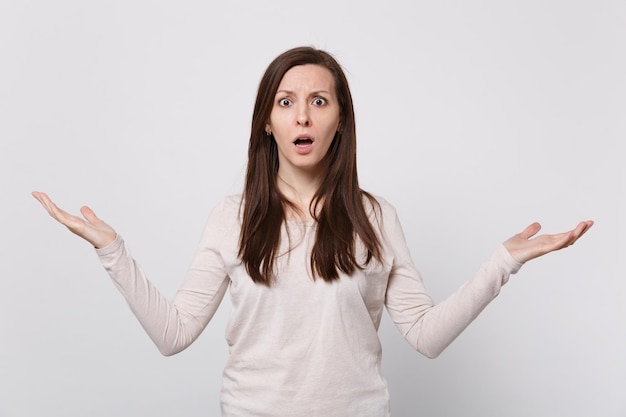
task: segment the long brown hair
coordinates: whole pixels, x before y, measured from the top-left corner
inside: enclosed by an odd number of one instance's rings
[[[279,166],[277,146],[273,138],[266,136],[265,127],[270,117],[276,92],[285,72],[296,66],[310,64],[319,65],[329,70],[333,76],[340,110],[340,127],[325,157],[326,172],[309,208],[317,223],[316,239],[311,256],[311,266],[314,276],[319,276],[329,282],[339,278],[339,272],[350,274],[357,268],[362,268],[373,259],[381,260],[380,242],[363,206],[365,196],[376,209],[379,205],[372,196],[360,189],[357,176],[355,119],[352,99],[347,80],[341,66],[328,52],[308,47],[297,47],[283,53],[270,63],[260,82],[252,118],[247,170],[243,195],[243,216],[239,247],[239,255],[249,275],[255,282],[270,285],[273,279],[274,263],[280,244],[281,228],[285,218],[285,207],[293,207],[292,203],[283,196],[277,187],[277,175]],[[361,264],[357,259],[355,240],[358,236],[366,250],[365,260]]]

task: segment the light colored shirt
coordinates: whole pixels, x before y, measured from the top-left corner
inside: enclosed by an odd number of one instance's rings
[[[228,288],[233,306],[225,335],[230,355],[224,370],[221,397],[223,417],[253,416],[258,417],[385,417],[389,416],[389,396],[387,384],[381,372],[381,345],[377,334],[384,306],[407,341],[417,350],[428,357],[436,357],[450,344],[499,292],[502,285],[521,267],[501,245],[480,268],[475,276],[444,301],[436,305],[425,290],[422,279],[411,258],[395,209],[383,199],[378,198],[381,210],[377,211],[368,204],[370,218],[381,239],[383,262],[372,261],[363,269],[329,283],[320,278],[313,279],[310,268],[310,258],[316,231],[316,224],[286,221],[282,229],[280,253],[276,263],[276,280],[270,287],[253,283],[237,255],[241,225],[240,196],[229,196],[219,203],[211,213],[194,260],[173,300],[167,300],[147,279],[121,237],[97,252],[104,266],[151,338],[164,356],[181,352],[198,337],[213,316]],[[364,256],[363,245],[357,240],[357,254]]]

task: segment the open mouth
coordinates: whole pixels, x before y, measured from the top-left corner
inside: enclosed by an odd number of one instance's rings
[[[310,138],[306,137],[301,137],[303,138],[297,138],[294,142],[295,145],[298,146],[308,146],[312,144],[313,142],[314,141]]]

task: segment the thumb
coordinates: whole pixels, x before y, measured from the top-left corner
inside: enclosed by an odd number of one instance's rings
[[[521,232],[519,236],[525,239],[529,239],[537,233],[538,233],[541,228],[541,225],[537,222],[530,224],[523,232]]]
[[[100,220],[96,215],[92,209],[87,206],[82,206],[84,207],[81,207],[80,211],[84,218],[91,224],[93,224],[99,222]]]

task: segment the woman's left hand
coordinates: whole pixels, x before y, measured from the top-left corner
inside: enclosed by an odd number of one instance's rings
[[[575,243],[594,223],[592,220],[580,222],[573,230],[563,233],[548,235],[542,235],[532,238],[538,233],[541,228],[540,223],[534,223],[528,226],[525,230],[505,241],[504,245],[514,259],[521,263],[524,263],[530,260],[546,254],[569,246]]]

